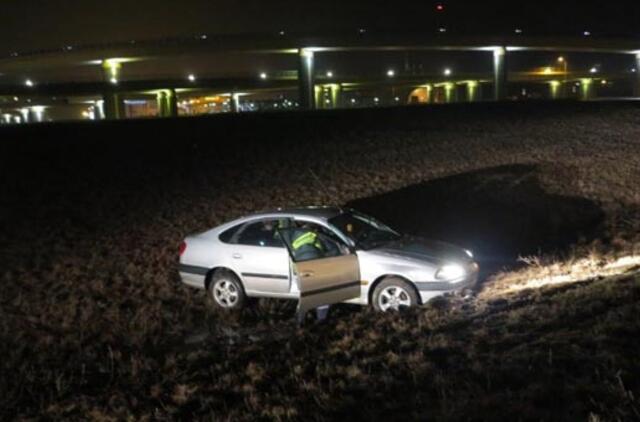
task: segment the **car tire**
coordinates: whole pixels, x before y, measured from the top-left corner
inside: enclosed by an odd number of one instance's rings
[[[372,305],[375,310],[384,312],[389,311],[397,311],[403,308],[407,308],[419,305],[419,297],[413,285],[398,277],[389,277],[380,282],[376,287],[372,296]]]
[[[239,310],[243,308],[247,299],[243,286],[237,276],[230,271],[218,270],[213,274],[211,282],[209,283],[208,292],[210,297],[213,302],[215,307],[222,310],[233,311]]]

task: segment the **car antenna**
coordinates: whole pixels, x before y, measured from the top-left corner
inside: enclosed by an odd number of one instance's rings
[[[343,207],[339,204],[334,195],[332,195],[317,175],[312,169],[309,169],[309,171],[312,176],[317,183],[323,193],[330,199],[333,204],[342,214],[343,211]]]

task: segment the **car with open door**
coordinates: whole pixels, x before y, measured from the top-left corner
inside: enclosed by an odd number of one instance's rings
[[[382,311],[393,310],[422,304],[434,297],[472,288],[477,283],[478,267],[470,251],[445,243],[399,233],[373,218],[356,211],[334,207],[311,207],[295,209],[282,209],[245,216],[202,233],[186,237],[181,246],[179,271],[183,284],[207,290],[217,308],[233,310],[246,305],[246,297],[264,297],[295,300],[299,301],[299,309],[304,312],[319,306],[345,302],[371,306]]]

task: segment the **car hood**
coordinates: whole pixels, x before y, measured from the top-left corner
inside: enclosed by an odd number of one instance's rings
[[[390,242],[373,249],[372,251],[398,257],[408,258],[438,264],[450,261],[461,261],[466,262],[471,260],[464,249],[447,243],[410,236],[403,236],[401,239]]]

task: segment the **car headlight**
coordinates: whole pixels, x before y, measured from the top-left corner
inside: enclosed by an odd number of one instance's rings
[[[438,270],[435,275],[436,279],[448,281],[453,280],[460,279],[466,275],[466,271],[461,265],[457,264],[449,264],[445,265]]]
[[[469,250],[465,249],[465,253],[469,256],[469,258],[473,259],[474,257],[473,253]]]

